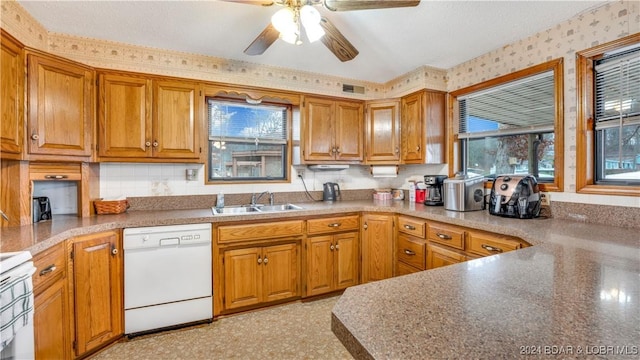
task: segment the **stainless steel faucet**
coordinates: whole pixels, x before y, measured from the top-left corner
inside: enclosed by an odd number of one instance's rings
[[[269,195],[269,203],[270,205],[274,205],[274,194],[269,191],[265,191],[259,194],[253,193],[251,197],[251,205],[256,205],[256,202],[264,195],[268,193]]]

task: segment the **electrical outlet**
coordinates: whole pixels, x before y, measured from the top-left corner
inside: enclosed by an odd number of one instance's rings
[[[305,174],[305,169],[301,169],[303,168],[299,169],[296,170],[298,175],[299,176],[303,178],[304,178]]]
[[[543,192],[541,193],[540,194],[540,205],[543,206],[550,206],[550,194],[547,192]]]

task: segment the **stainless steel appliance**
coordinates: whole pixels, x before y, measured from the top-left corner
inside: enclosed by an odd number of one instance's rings
[[[323,185],[323,201],[336,201],[341,196],[339,184],[331,182],[328,182]]]
[[[424,203],[425,205],[434,206],[440,206],[444,204],[443,191],[443,181],[448,177],[445,175],[424,175],[424,182],[426,186],[426,191]]]
[[[213,316],[212,291],[212,250],[211,223],[198,224],[131,228],[124,229],[123,245],[124,251],[124,284],[125,334],[133,334],[195,322],[211,320]]]
[[[30,252],[26,251],[0,253],[0,359],[34,359],[34,329],[33,325],[34,305],[33,287],[32,276],[36,269],[33,264]]]
[[[531,218],[538,217],[540,212],[540,191],[535,177],[531,175],[500,175],[495,180],[493,184],[490,197],[489,210],[490,214],[507,217],[524,218]]]
[[[474,176],[472,177],[464,176],[459,177],[444,179],[444,206],[446,210],[461,211],[470,211],[483,210],[485,205],[484,188],[484,176]]]
[[[50,201],[48,197],[41,196],[32,198],[33,220],[34,223],[41,221],[49,220],[52,218]]]

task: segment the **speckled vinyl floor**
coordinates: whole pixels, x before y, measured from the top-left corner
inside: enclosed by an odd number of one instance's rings
[[[90,359],[94,360],[119,359],[117,360],[141,359],[284,359],[353,359],[330,329],[331,310],[338,298],[337,296],[303,303],[297,302],[224,318],[209,324],[184,330],[178,330],[135,338],[114,344]]]

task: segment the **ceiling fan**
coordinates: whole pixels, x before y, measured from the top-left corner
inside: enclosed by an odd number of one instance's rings
[[[283,7],[274,14],[270,23],[243,52],[248,55],[261,55],[279,38],[293,44],[301,44],[301,29],[304,29],[311,43],[319,39],[342,63],[353,59],[360,53],[327,18],[321,15],[314,6],[320,5],[331,11],[344,11],[391,8],[417,6],[421,0],[221,0],[223,1],[264,6],[278,5]]]

